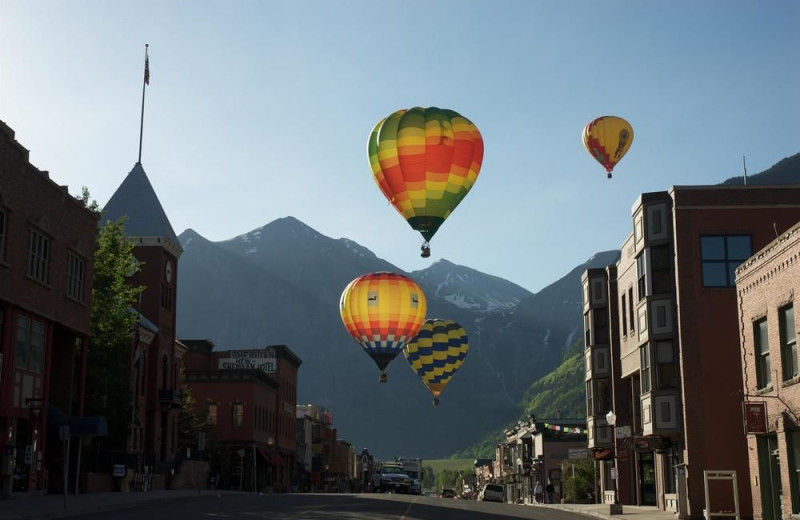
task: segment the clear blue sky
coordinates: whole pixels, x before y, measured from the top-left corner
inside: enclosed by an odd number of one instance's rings
[[[0,0],[0,118],[16,131],[19,142],[31,151],[31,161],[77,195],[83,185],[104,205],[137,160],[144,45],[149,43],[151,80],[146,99],[143,164],[177,233],[189,228],[214,241],[231,238],[291,214],[327,236],[351,238],[404,270],[420,269],[441,258],[507,279],[536,292],[598,251],[618,248],[631,229],[630,209],[638,194],[686,184],[715,184],[742,171],[742,155],[746,155],[749,173],[758,173],[800,149],[800,4],[797,0],[645,1],[464,1],[343,1],[76,1]],[[431,260],[419,259],[420,238],[387,203],[373,181],[366,156],[367,135],[378,120],[396,110],[416,106],[437,106],[458,111],[478,125],[485,141],[485,161],[475,187],[433,238]],[[581,130],[590,119],[609,114],[626,118],[635,128],[634,144],[610,180],[581,145]]]

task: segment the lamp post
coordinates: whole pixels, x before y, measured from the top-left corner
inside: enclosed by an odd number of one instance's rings
[[[267,478],[267,487],[273,487],[273,474],[272,469],[273,465],[272,460],[272,451],[274,442],[274,438],[270,436],[267,440],[269,450],[269,454],[270,458],[268,461],[267,470],[268,473]]]
[[[622,514],[622,507],[619,503],[618,498],[618,483],[619,475],[617,470],[616,455],[616,435],[615,428],[617,417],[613,410],[610,410],[606,415],[606,419],[611,429],[612,435],[611,441],[612,443],[612,455],[613,457],[612,474],[614,482],[614,501],[610,509],[610,514]]]

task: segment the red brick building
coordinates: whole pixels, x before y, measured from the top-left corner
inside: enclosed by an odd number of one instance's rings
[[[249,490],[273,489],[285,492],[293,482],[296,465],[296,411],[297,375],[301,360],[285,345],[276,345],[263,348],[232,350],[214,350],[213,342],[206,340],[180,340],[189,348],[183,359],[185,381],[192,393],[198,415],[207,415],[215,425],[215,437],[229,452],[229,466],[211,469],[220,472],[221,486]]]
[[[44,474],[50,473],[50,483],[57,486],[61,476],[61,448],[58,437],[58,424],[48,420],[48,410],[62,417],[82,415],[90,318],[91,285],[98,216],[51,179],[47,171],[41,171],[29,163],[28,151],[15,140],[13,130],[0,121],[0,433],[0,495],[7,497],[14,491],[25,492],[45,491]]]
[[[173,467],[177,449],[178,419],[180,400],[178,374],[180,362],[175,333],[177,304],[178,260],[183,251],[179,241],[141,164],[137,162],[103,209],[102,222],[126,217],[124,232],[135,244],[133,254],[140,265],[140,272],[130,278],[130,284],[146,286],[136,310],[140,317],[131,352],[131,376],[130,387],[134,397],[133,423],[127,443],[131,461],[139,471],[147,470],[155,474],[152,485],[157,489],[165,485],[166,476]]]
[[[743,376],[745,396],[745,413],[750,474],[748,480],[752,493],[754,518],[765,520],[788,519],[800,514],[800,383],[798,367],[797,339],[799,335],[800,313],[797,305],[800,301],[800,222],[780,235],[739,267],[736,273],[743,361]]]
[[[705,506],[705,471],[734,471],[741,517],[753,517],[747,443],[742,425],[742,362],[734,271],[742,262],[800,220],[800,186],[675,186],[668,192],[642,194],[632,208],[632,232],[623,243],[620,260],[614,268],[587,271],[583,279],[587,372],[587,420],[590,446],[596,453],[613,446],[613,457],[600,463],[605,501],[612,502],[616,494],[622,504],[655,505],[683,517],[701,518]],[[709,489],[714,510],[734,510],[732,481],[711,481]],[[608,411],[616,412],[613,442],[606,418]],[[619,475],[614,486],[613,472]]]

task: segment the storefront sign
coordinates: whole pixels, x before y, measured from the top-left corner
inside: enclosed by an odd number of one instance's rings
[[[266,350],[242,350],[229,352],[230,357],[218,359],[218,369],[224,369],[247,370],[260,370],[266,373],[275,374],[277,365],[275,353],[271,348]]]
[[[121,477],[125,476],[126,472],[126,466],[123,464],[115,464],[113,468],[113,476],[116,477]]]
[[[767,411],[765,402],[744,402],[745,414],[745,425],[747,434],[751,434],[768,433],[767,422]]]
[[[570,448],[568,451],[568,455],[570,460],[574,460],[587,459],[589,458],[589,450],[586,448]]]

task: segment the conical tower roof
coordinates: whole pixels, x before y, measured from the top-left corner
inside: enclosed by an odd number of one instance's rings
[[[180,252],[184,251],[141,164],[138,161],[102,210],[102,221],[111,220],[115,221],[123,216],[127,216],[125,227],[125,234],[131,237],[166,237]]]

